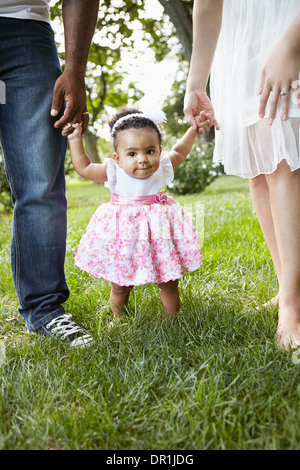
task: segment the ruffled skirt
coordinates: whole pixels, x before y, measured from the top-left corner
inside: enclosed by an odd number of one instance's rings
[[[188,272],[197,270],[202,264],[199,238],[190,218],[181,205],[169,196],[166,204],[136,205],[126,205],[107,203],[100,205],[92,217],[79,244],[75,259],[75,265],[81,269],[97,277],[101,277],[122,286],[140,285],[153,282],[158,284],[178,279]]]
[[[270,174],[274,172],[281,161],[286,160],[292,172],[300,168],[300,147],[299,143],[300,135],[300,118],[292,117],[283,122],[278,112],[272,125],[269,124],[267,119],[263,119],[251,125],[245,127],[235,134],[231,129],[226,133],[226,125],[223,126],[222,132],[216,136],[214,155],[214,163],[223,163],[225,173],[229,175],[234,175],[246,178],[252,178],[262,174]]]

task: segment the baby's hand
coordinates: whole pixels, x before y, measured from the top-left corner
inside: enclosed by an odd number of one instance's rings
[[[203,128],[207,126],[207,127],[211,127],[212,125],[212,123],[209,115],[204,112],[206,111],[202,111],[199,115],[195,117],[196,122],[198,127],[198,132],[199,134],[204,132],[204,130]],[[200,133],[199,131],[200,129]]]
[[[82,127],[80,123],[74,123],[72,126],[74,129],[72,133],[67,136],[69,140],[82,139]]]

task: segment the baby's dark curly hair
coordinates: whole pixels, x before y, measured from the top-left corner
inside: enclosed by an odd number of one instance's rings
[[[108,123],[110,127],[114,147],[116,147],[116,138],[119,131],[130,129],[137,129],[137,130],[149,127],[153,128],[157,132],[159,139],[160,146],[162,142],[162,134],[159,128],[154,121],[144,116],[139,109],[131,108],[121,108],[118,112]],[[134,115],[130,118],[128,117],[125,121],[120,118],[131,115],[132,113]],[[136,114],[141,114],[141,116],[137,116]],[[120,123],[117,122],[120,120]]]

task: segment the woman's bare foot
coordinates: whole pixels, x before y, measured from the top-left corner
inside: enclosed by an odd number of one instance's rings
[[[278,346],[282,347],[286,349],[294,349],[300,347],[300,318],[294,314],[289,314],[286,310],[285,313],[279,312],[278,324],[276,332],[276,338]]]

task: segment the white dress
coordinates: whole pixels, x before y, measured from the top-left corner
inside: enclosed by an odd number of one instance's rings
[[[152,282],[160,283],[181,278],[186,273],[197,270],[203,264],[200,249],[200,240],[189,216],[178,202],[161,192],[174,178],[173,167],[167,154],[163,154],[161,158],[158,170],[147,178],[143,179],[134,178],[126,174],[116,163],[113,159],[106,159],[108,181],[104,184],[112,192],[112,200],[108,203],[101,204],[93,215],[79,244],[75,259],[75,265],[81,269],[97,277],[101,277],[122,286],[140,285]],[[157,202],[136,203],[141,198],[146,197],[147,201],[159,193],[160,197]]]
[[[290,89],[289,120],[282,121],[280,115],[281,104],[279,103],[276,118],[272,126],[267,123],[268,109],[265,118],[261,120],[258,115],[260,97],[258,93],[263,69],[272,51],[300,11],[300,0],[223,0],[223,21],[211,73],[211,95],[216,117],[221,127],[220,131],[216,131],[214,162],[222,162],[226,173],[243,177],[251,178],[261,174],[268,174],[273,172],[282,159],[286,159],[292,171],[300,168],[299,137],[300,109],[297,105],[297,100]]]

